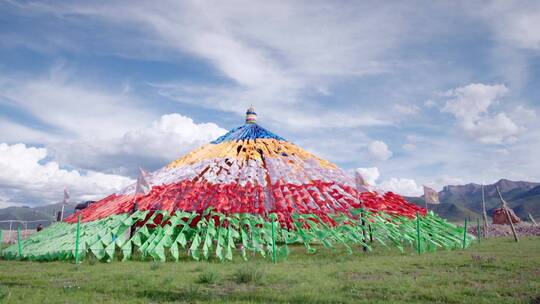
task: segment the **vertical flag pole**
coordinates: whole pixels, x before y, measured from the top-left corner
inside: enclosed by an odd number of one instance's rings
[[[466,247],[466,243],[467,229],[467,218],[465,218],[464,222],[464,226],[463,243],[463,249],[467,248]]]
[[[529,212],[528,215],[528,216],[531,222],[534,226],[537,226],[537,223],[533,217]]]
[[[64,215],[65,203],[62,204],[61,212],[60,221],[63,221]]]
[[[367,243],[368,241],[366,227],[366,221],[364,217],[364,205],[360,197],[360,193],[369,190],[369,186],[366,182],[361,173],[357,170],[355,173],[355,184],[357,192],[356,198],[360,206],[360,223],[362,231],[363,240],[363,251],[366,252],[368,251],[368,247]],[[370,239],[372,238],[371,231],[371,226],[370,229]]]
[[[7,242],[10,243],[12,239],[12,225],[13,221],[11,220],[9,222],[10,224],[9,225],[8,240]]]
[[[19,259],[20,258],[22,258],[22,248],[21,237],[20,228],[20,224],[18,225],[17,234],[18,250]]]
[[[420,233],[420,216],[418,212],[417,213],[416,215],[417,219],[416,227],[417,233],[417,250],[418,254],[421,254]]]
[[[272,255],[274,264],[275,264],[277,259],[276,252],[276,239],[275,232],[276,234],[275,227],[275,218],[273,218],[272,221]]]
[[[480,221],[478,217],[477,220],[477,239],[478,243],[480,243],[481,233]]]
[[[76,230],[75,250],[75,264],[78,264],[79,260],[79,246],[80,232],[81,216],[79,213],[78,218]]]
[[[361,224],[363,239],[364,244],[363,249],[364,252],[367,252],[368,250],[367,244],[368,240],[367,239],[367,235],[365,226],[366,224],[364,216],[364,210],[362,207],[360,215],[361,220]]]
[[[487,215],[485,204],[484,186],[483,183],[481,188],[482,190],[482,211],[483,223],[484,233],[484,237],[486,237],[488,232],[487,231],[488,226]]]
[[[518,239],[518,238],[512,219],[509,212],[508,211],[508,207],[506,201],[503,199],[498,187],[496,187],[497,192],[500,198],[503,211],[506,215],[506,217],[510,225],[515,241],[516,242],[520,241]]]

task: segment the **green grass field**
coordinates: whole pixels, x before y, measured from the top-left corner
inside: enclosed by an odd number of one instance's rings
[[[151,303],[174,302],[233,302],[256,303],[280,302],[301,303],[469,303],[540,303],[540,237],[521,240],[517,245],[509,239],[482,240],[481,244],[474,244],[466,250],[442,251],[419,256],[411,252],[402,254],[394,250],[384,250],[378,247],[377,252],[366,254],[360,252],[350,256],[344,253],[321,250],[314,254],[307,254],[301,246],[293,248],[288,261],[274,265],[270,261],[257,258],[246,262],[240,260],[230,263],[184,261],[176,263],[130,262],[103,263],[86,261],[78,266],[64,262],[39,263],[35,262],[0,261],[0,303]]]

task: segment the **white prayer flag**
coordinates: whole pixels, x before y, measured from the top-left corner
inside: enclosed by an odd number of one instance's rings
[[[67,187],[64,187],[64,199],[63,203],[66,204],[68,204],[70,197],[70,195]]]
[[[357,171],[355,173],[355,179],[356,187],[357,191],[361,192],[365,192],[369,190],[368,189],[369,186],[361,174]]]
[[[139,173],[136,186],[136,194],[142,193],[146,195],[150,192],[151,188],[147,180],[148,175],[150,174],[141,168],[139,168]]]
[[[438,192],[431,188],[426,186],[423,187],[424,191],[424,198],[426,202],[426,204],[440,204],[438,194]]]

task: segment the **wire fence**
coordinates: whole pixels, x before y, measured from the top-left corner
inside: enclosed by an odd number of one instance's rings
[[[2,220],[0,223],[7,223],[9,228],[1,230],[0,237],[1,235],[0,243],[5,244],[12,244],[17,242],[17,230],[19,226],[21,230],[21,239],[26,239],[31,235],[36,232],[36,229],[28,229],[29,224],[42,223],[46,224],[50,222],[50,220],[35,220],[31,221],[13,220]]]

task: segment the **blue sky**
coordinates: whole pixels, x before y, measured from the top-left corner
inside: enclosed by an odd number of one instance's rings
[[[145,1],[56,1],[0,1],[0,190],[0,206],[27,204],[34,205],[58,201],[65,185],[71,188],[75,199],[96,198],[117,190],[132,181],[139,165],[153,170],[242,123],[245,110],[251,103],[256,107],[261,125],[351,172],[358,168],[378,187],[409,195],[420,194],[423,183],[439,189],[444,185],[472,182],[490,183],[502,178],[540,181],[540,163],[536,154],[540,146],[539,110],[540,102],[540,7],[539,1],[490,1],[379,3],[344,1],[298,1],[290,2],[226,1],[164,1],[158,6]]]

